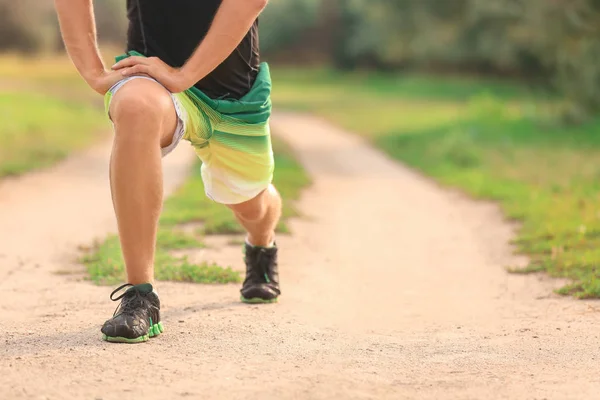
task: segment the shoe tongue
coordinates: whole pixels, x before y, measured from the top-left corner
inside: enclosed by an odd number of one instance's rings
[[[153,287],[152,284],[148,283],[143,283],[145,284],[141,284],[130,287],[127,291],[128,292],[134,290],[136,290],[143,294],[145,294],[149,293],[153,291]]]

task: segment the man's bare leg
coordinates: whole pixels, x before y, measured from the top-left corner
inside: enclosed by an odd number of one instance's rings
[[[273,185],[270,185],[268,189],[264,191],[253,199],[243,203],[229,206],[234,213],[237,219],[247,231],[249,244],[254,246],[267,247],[272,244],[274,237],[274,232],[281,215],[282,202],[279,194]]]
[[[248,303],[269,303],[277,301],[280,293],[277,259],[277,248],[274,244],[274,232],[281,215],[282,202],[279,194],[272,184],[267,189],[252,200],[236,205],[229,206],[234,212],[238,220],[248,232],[247,242],[245,248],[246,277],[241,290],[241,301]]]
[[[115,126],[115,137],[110,166],[111,188],[114,207],[118,223],[119,234],[126,266],[128,283],[135,284],[152,283],[154,276],[154,258],[158,220],[162,208],[163,184],[161,157],[161,148],[170,145],[177,123],[177,115],[170,95],[160,84],[144,79],[135,79],[125,84],[113,97],[110,107],[110,114]]]

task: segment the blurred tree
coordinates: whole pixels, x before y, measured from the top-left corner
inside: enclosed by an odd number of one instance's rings
[[[266,53],[272,53],[285,50],[289,46],[294,45],[301,41],[305,34],[316,26],[317,17],[320,4],[320,0],[283,0],[270,2],[260,19],[260,31],[261,49]]]
[[[600,110],[600,0],[456,0],[448,1],[426,0],[341,0],[344,31],[336,57],[338,64],[351,67],[363,65],[388,68],[411,67],[444,69],[499,74],[517,74],[528,78],[542,79],[566,97],[569,115],[576,120]]]

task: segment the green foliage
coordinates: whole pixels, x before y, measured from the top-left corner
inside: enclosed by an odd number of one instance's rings
[[[600,111],[600,95],[597,89],[600,85],[600,23],[600,3],[595,0],[582,0],[567,2],[536,0],[497,0],[493,2],[481,0],[473,1],[474,16],[477,38],[474,42],[475,50],[485,56],[489,63],[502,66],[502,59],[510,61],[508,66],[517,69],[546,74],[552,86],[560,92],[567,102],[563,114],[571,121],[580,122],[586,116]]]
[[[267,53],[285,49],[288,45],[296,43],[301,38],[303,33],[315,26],[317,19],[317,13],[319,4],[319,0],[295,0],[293,1],[274,1],[270,3],[260,18],[260,33],[261,49]]]
[[[444,2],[433,0],[405,1],[399,0],[374,0],[367,2],[356,0],[341,0],[340,4],[344,17],[348,23],[342,46],[346,49],[348,60],[354,60],[357,64],[363,59],[370,63],[399,66],[426,61],[450,61],[460,58],[462,49],[457,46],[460,38],[463,21],[466,17],[466,0],[459,0]]]
[[[374,0],[367,2],[356,0],[340,0],[341,11],[346,21],[344,38],[339,45],[344,49],[339,53],[344,58],[339,62],[352,66],[361,64],[394,67],[398,66],[448,68],[470,71],[519,74],[549,85],[566,99],[563,114],[572,121],[581,122],[586,116],[600,111],[600,21],[600,3],[594,0],[560,1],[534,0],[458,0],[443,2],[436,0]]]
[[[283,50],[299,41],[307,41],[303,47],[319,47],[319,43],[330,39],[323,36],[309,36],[306,32],[316,30],[334,36],[336,46],[332,55],[338,66],[346,67],[367,66],[381,69],[400,68],[427,69],[523,76],[529,81],[556,90],[565,97],[564,113],[572,120],[579,120],[599,110],[600,49],[600,4],[594,0],[581,0],[566,2],[539,0],[458,0],[442,2],[438,0],[374,0],[367,2],[360,0],[311,0],[299,1],[283,0],[270,5],[263,17],[264,48],[270,51]],[[278,45],[270,45],[271,37]],[[296,18],[292,23],[286,18]]]
[[[376,79],[354,74],[334,75],[327,71],[280,71],[275,79],[278,87],[275,100],[280,106],[313,111],[353,131],[363,134],[392,156],[434,177],[443,184],[460,188],[474,196],[498,201],[508,217],[522,222],[522,227],[515,242],[518,251],[530,256],[530,266],[514,272],[527,273],[545,271],[552,276],[570,279],[574,282],[558,292],[586,298],[600,298],[600,212],[598,205],[600,189],[600,119],[594,119],[578,126],[565,126],[548,121],[544,116],[545,105],[538,100],[534,103],[515,87],[508,86],[502,90],[496,82],[436,78],[428,82],[418,77],[380,77]],[[327,97],[315,95],[327,83]]]

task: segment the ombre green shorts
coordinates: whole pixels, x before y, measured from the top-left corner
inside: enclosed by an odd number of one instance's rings
[[[274,163],[269,124],[271,109],[270,93],[271,85],[268,66],[263,63],[254,86],[246,96],[239,100],[212,100],[195,88],[171,95],[178,117],[178,123],[171,145],[162,149],[163,157],[171,152],[182,139],[189,141],[202,162],[201,171],[207,197],[223,204],[238,204],[254,198],[269,186],[273,179]],[[127,78],[113,86],[105,96],[105,106],[108,111],[113,95],[129,81],[133,79],[152,79],[144,76],[137,76]]]

